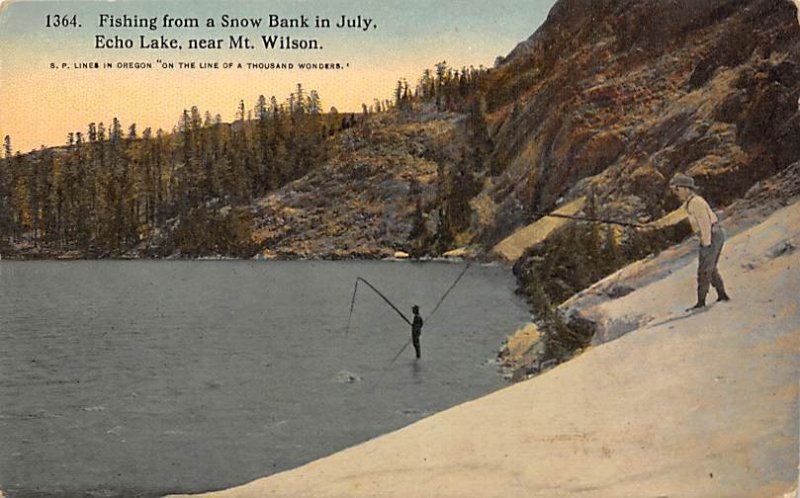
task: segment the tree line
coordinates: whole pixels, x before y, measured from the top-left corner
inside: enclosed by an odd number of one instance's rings
[[[322,102],[316,91],[307,92],[301,85],[283,102],[261,95],[251,109],[240,101],[235,122],[228,124],[195,106],[184,111],[172,132],[140,130],[133,123],[125,129],[116,117],[110,124],[90,123],[85,131],[70,133],[64,146],[43,149],[26,154],[14,153],[10,137],[5,136],[0,175],[0,244],[24,242],[58,252],[74,251],[98,257],[120,255],[147,240],[153,240],[155,255],[173,254],[195,255],[213,253],[243,256],[254,249],[249,246],[250,205],[254,199],[303,175],[326,159],[326,137],[354,124],[356,116],[322,111]]]
[[[477,97],[488,72],[483,66],[457,69],[449,66],[446,61],[439,61],[433,69],[426,69],[418,80],[413,90],[406,79],[398,80],[394,93],[394,107],[402,111],[421,110],[424,104],[432,104],[437,112],[463,112],[467,111],[473,100]]]
[[[169,131],[137,128],[135,123],[124,128],[120,121],[89,123],[85,130],[69,133],[65,145],[25,153],[13,152],[11,137],[5,137],[0,169],[0,252],[7,251],[9,245],[46,256],[71,252],[83,257],[115,257],[137,248],[139,256],[223,254],[233,256],[250,256],[256,250],[249,239],[253,222],[252,201],[302,176],[323,163],[329,153],[328,137],[364,121],[369,114],[388,112],[460,112],[466,114],[466,144],[456,164],[446,166],[446,158],[435,158],[440,165],[436,202],[424,208],[438,211],[438,227],[433,235],[422,229],[423,205],[416,211],[412,238],[419,253],[446,251],[457,234],[469,227],[471,216],[470,200],[479,192],[492,145],[488,136],[479,88],[486,71],[483,67],[455,69],[442,62],[423,72],[413,91],[405,80],[399,80],[393,100],[375,100],[372,106],[362,105],[362,115],[340,113],[333,107],[326,113],[317,91],[307,91],[300,84],[283,102],[261,95],[251,107],[241,100],[233,123],[223,123],[220,116],[194,107],[183,111],[175,127]]]

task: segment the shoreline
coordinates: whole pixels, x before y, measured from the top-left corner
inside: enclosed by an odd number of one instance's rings
[[[140,255],[134,256],[123,256],[89,257],[84,254],[70,254],[70,252],[55,254],[35,255],[15,253],[0,253],[0,261],[311,261],[315,262],[320,261],[403,261],[419,263],[432,262],[474,263],[489,264],[497,262],[510,269],[509,265],[493,259],[482,257],[476,254],[449,256],[425,256],[421,257],[397,256],[396,252],[379,250],[371,255],[367,255],[359,253],[345,254],[327,254],[312,255],[300,253],[282,253],[272,257],[265,257],[262,253],[249,258],[222,255],[190,256],[176,255],[161,257]]]

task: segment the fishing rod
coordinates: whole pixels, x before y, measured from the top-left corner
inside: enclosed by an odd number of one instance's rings
[[[636,223],[632,223],[615,220],[611,220],[598,218],[594,218],[579,216],[556,213],[550,213],[539,211],[532,212],[543,217],[552,217],[561,218],[579,221],[597,222],[600,223],[617,225],[635,228],[645,228],[647,225]]]
[[[350,324],[354,308],[355,300],[358,288],[359,281],[362,282],[368,286],[374,291],[391,307],[399,314],[408,325],[412,325],[412,323],[390,300],[374,286],[365,279],[361,277],[357,277],[351,302],[350,311],[346,330],[346,334],[349,333]]]

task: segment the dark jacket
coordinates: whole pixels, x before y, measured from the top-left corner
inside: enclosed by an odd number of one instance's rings
[[[417,337],[421,335],[421,331],[423,326],[423,320],[419,315],[415,315],[413,320],[412,327],[412,335]]]

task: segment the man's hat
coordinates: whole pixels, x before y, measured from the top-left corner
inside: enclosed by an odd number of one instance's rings
[[[413,305],[412,308],[412,312],[416,312],[415,313],[419,311],[419,306],[415,305]]]
[[[680,173],[676,173],[669,183],[669,187],[683,187],[688,188],[692,190],[697,190],[697,186],[696,186],[693,178],[687,175]]]

